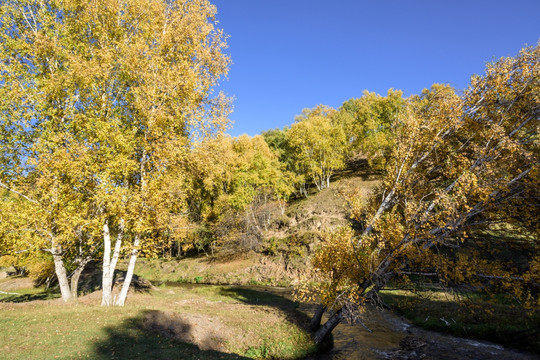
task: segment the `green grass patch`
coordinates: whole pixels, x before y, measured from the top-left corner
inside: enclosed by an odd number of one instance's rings
[[[53,291],[47,291],[41,288],[37,288],[35,289],[28,289],[18,290],[13,293],[4,294],[0,294],[0,302],[20,303],[38,300],[49,300],[59,298],[60,294]]]
[[[150,281],[155,285],[163,283],[185,283],[208,284],[248,284],[252,279],[250,274],[245,270],[257,263],[257,256],[247,257],[242,257],[229,261],[221,261],[216,258],[202,256],[198,257],[186,258],[181,260],[173,259],[168,260],[164,259],[139,259],[137,263],[136,274]],[[119,268],[124,268],[127,264],[120,264]]]
[[[414,292],[403,290],[382,291],[381,294],[384,302],[391,306],[398,313],[408,319],[416,325],[426,329],[449,333],[457,336],[491,341],[518,349],[540,353],[540,315],[539,311],[528,312],[516,306],[506,298],[502,296],[491,298],[479,293],[469,293],[464,296],[457,297],[447,291],[428,289]]]

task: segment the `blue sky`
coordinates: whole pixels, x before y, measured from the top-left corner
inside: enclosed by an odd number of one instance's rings
[[[227,80],[219,87],[234,98],[233,128],[227,132],[234,136],[245,133],[255,135],[264,130],[290,125],[303,108],[311,108],[320,103],[338,108],[347,99],[361,96],[364,89],[386,95],[388,88],[401,89],[408,95],[417,93],[434,83],[448,83],[460,90],[465,88],[471,75],[482,73],[486,63],[502,56],[514,56],[525,44],[535,45],[540,37],[540,0],[457,0],[449,1],[427,0],[383,0],[377,1],[343,0],[210,0],[217,6],[219,26],[230,36],[227,50],[233,61]]]

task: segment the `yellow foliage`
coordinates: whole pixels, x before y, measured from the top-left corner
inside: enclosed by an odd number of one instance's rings
[[[471,234],[493,223],[507,222],[525,226],[533,235],[530,241],[538,246],[538,208],[540,153],[539,141],[540,45],[522,50],[515,58],[505,58],[488,65],[485,75],[473,76],[469,87],[461,97],[450,86],[437,84],[408,99],[400,118],[392,124],[394,142],[381,186],[366,200],[354,193],[350,194],[351,217],[363,227],[355,234],[350,230],[341,230],[328,236],[314,258],[314,264],[327,279],[318,289],[324,304],[335,304],[339,298],[373,299],[389,280],[399,278],[406,281],[408,274],[424,274],[450,286],[468,284],[489,291],[502,292],[524,301],[525,306],[537,305],[538,293],[530,290],[532,285],[537,286],[540,268],[537,256],[531,260],[527,269],[518,269],[510,262],[492,260],[491,251],[505,238],[482,238],[475,251],[471,250]]]

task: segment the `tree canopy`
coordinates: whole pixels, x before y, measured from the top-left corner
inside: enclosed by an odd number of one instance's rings
[[[343,127],[339,126],[335,119],[337,112],[332,108],[320,105],[313,109],[304,109],[301,115],[297,116],[294,123],[286,133],[288,144],[291,150],[291,154],[293,159],[292,163],[296,173],[308,181],[311,180],[316,186],[319,191],[330,186],[330,179],[336,170],[341,169],[345,166],[345,157],[348,143]]]
[[[364,226],[356,233],[345,229],[329,235],[315,258],[314,265],[320,269],[325,280],[318,289],[324,306],[336,309],[334,316],[318,330],[315,337],[318,342],[341,320],[354,313],[364,302],[378,302],[378,292],[392,280],[408,278],[408,274],[431,273],[438,275],[442,283],[482,285],[486,291],[496,288],[519,299],[528,307],[539,306],[537,287],[540,280],[537,257],[531,258],[526,268],[518,268],[515,264],[493,260],[490,256],[491,242],[501,241],[497,238],[485,238],[479,250],[471,251],[465,247],[466,239],[474,231],[495,224],[517,222],[535,234],[531,239],[538,239],[538,226],[530,220],[538,215],[538,192],[540,107],[538,96],[540,89],[540,46],[524,49],[515,57],[502,59],[487,66],[485,75],[472,77],[470,87],[459,97],[449,85],[435,85],[409,100],[406,110],[396,123],[395,143],[382,184],[367,203],[356,197],[351,198],[352,216]]]
[[[392,150],[394,144],[394,140],[396,120],[401,116],[406,104],[406,100],[402,97],[403,93],[398,90],[389,89],[386,97],[365,90],[361,98],[347,100],[340,108],[340,117],[349,140],[353,149],[362,153],[368,160],[371,166],[377,169],[384,169]]]
[[[213,89],[227,72],[230,59],[222,52],[226,46],[224,34],[214,24],[215,7],[205,0],[173,1],[51,1],[3,2],[0,11],[2,98],[2,185],[14,193],[24,194],[29,187],[33,190],[31,202],[48,214],[46,230],[55,236],[49,247],[60,257],[73,239],[77,223],[92,223],[95,230],[114,225],[118,234],[127,233],[134,256],[141,247],[149,246],[154,221],[169,210],[160,208],[171,203],[161,199],[172,199],[168,179],[187,151],[190,142],[223,130],[227,123],[228,100],[222,94],[214,95]],[[60,224],[65,227],[67,244],[59,240]],[[96,241],[95,232],[87,238]],[[123,304],[124,291],[118,301]],[[106,242],[108,231],[102,233]]]

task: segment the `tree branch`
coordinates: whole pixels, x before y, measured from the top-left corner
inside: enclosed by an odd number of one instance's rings
[[[2,187],[11,192],[31,202],[35,204],[39,204],[39,202],[38,201],[27,196],[22,193],[17,191],[5,184],[0,181],[0,187]]]

